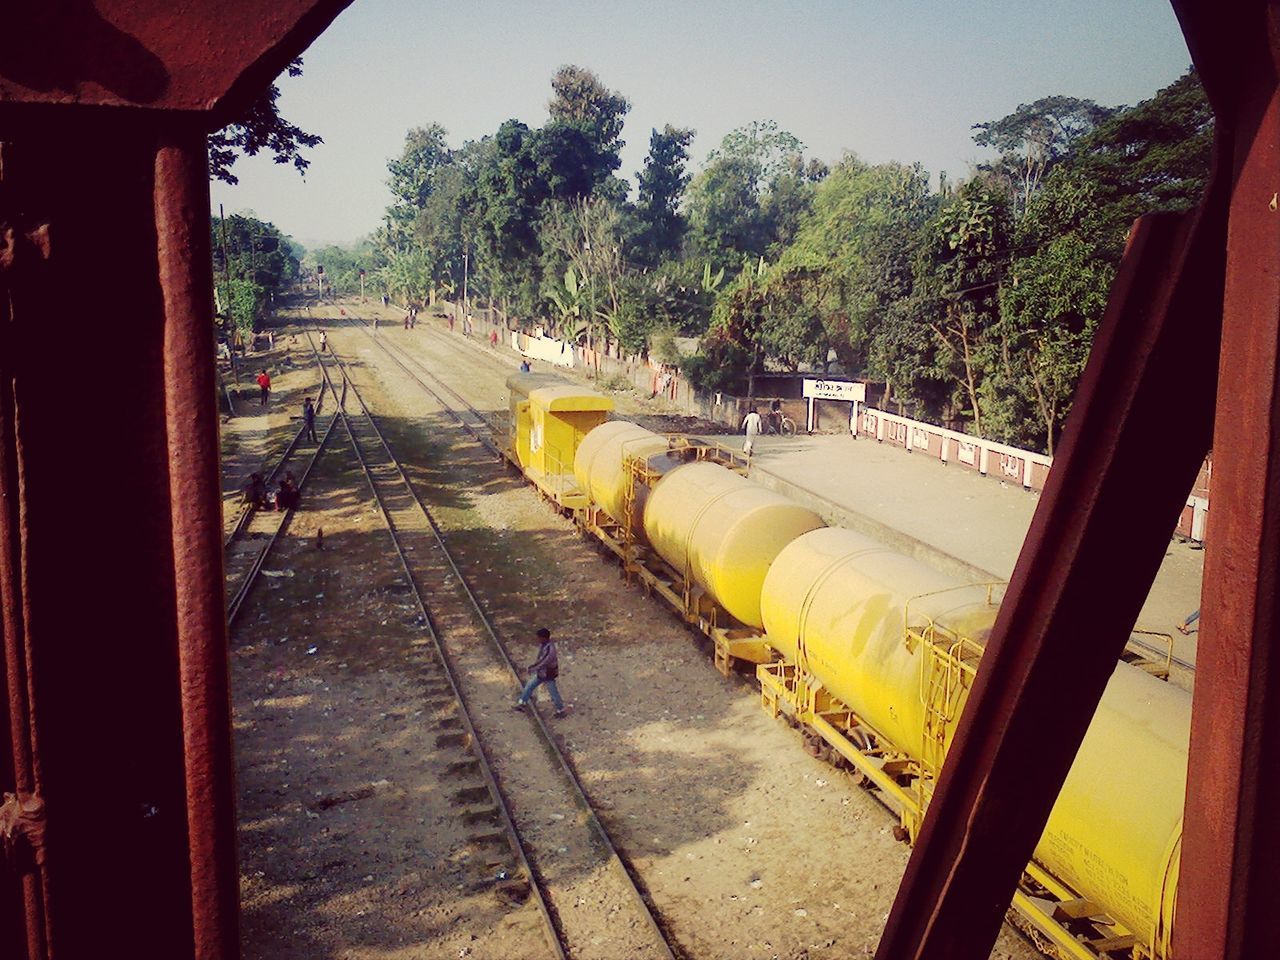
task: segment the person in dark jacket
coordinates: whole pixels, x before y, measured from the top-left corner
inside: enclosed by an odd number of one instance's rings
[[[315,406],[312,398],[308,397],[304,399],[303,417],[305,432],[305,438],[311,442],[317,442],[317,435],[315,427],[316,413]]]
[[[559,693],[556,682],[558,675],[558,653],[549,630],[541,627],[537,632],[540,645],[537,659],[527,668],[533,675],[525,685],[515,705],[515,709],[522,710],[529,702],[538,686],[545,684],[555,707],[555,715],[558,719],[567,715],[567,710]]]

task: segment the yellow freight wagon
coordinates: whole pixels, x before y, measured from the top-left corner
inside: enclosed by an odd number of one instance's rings
[[[577,485],[573,470],[575,452],[585,435],[606,420],[614,405],[611,399],[597,392],[576,387],[550,374],[515,374],[507,381],[510,409],[510,431],[507,456],[544,494],[566,510],[586,507],[587,499]]]

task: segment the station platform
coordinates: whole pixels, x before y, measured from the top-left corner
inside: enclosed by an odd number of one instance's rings
[[[831,522],[863,532],[952,576],[972,581],[1007,580],[1011,575],[1039,498],[1036,493],[870,439],[839,435],[757,438],[750,473],[753,479],[805,503]],[[1175,656],[1194,663],[1196,633],[1184,638],[1174,627],[1199,606],[1204,552],[1188,544],[1171,539],[1162,566],[1140,616],[1138,627],[1173,633]],[[730,438],[714,437],[723,444]]]

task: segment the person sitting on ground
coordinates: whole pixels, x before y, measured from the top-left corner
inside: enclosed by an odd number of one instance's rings
[[[251,474],[243,489],[243,503],[254,509],[260,509],[266,504],[266,485],[260,473],[255,472]]]
[[[290,472],[286,472],[284,479],[280,483],[276,498],[276,510],[282,512],[297,507],[300,499],[300,495],[294,475]]]
[[[1191,627],[1200,617],[1200,609],[1198,608],[1185,618],[1183,622],[1177,625],[1178,631],[1184,635],[1189,635],[1191,631]]]

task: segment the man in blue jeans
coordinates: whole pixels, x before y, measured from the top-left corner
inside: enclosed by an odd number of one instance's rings
[[[540,643],[539,653],[534,663],[527,668],[534,674],[525,685],[515,705],[515,709],[522,710],[531,699],[537,687],[542,684],[546,685],[555,708],[555,717],[562,718],[568,714],[560,695],[555,681],[558,676],[558,654],[549,630],[541,627],[536,633]]]

